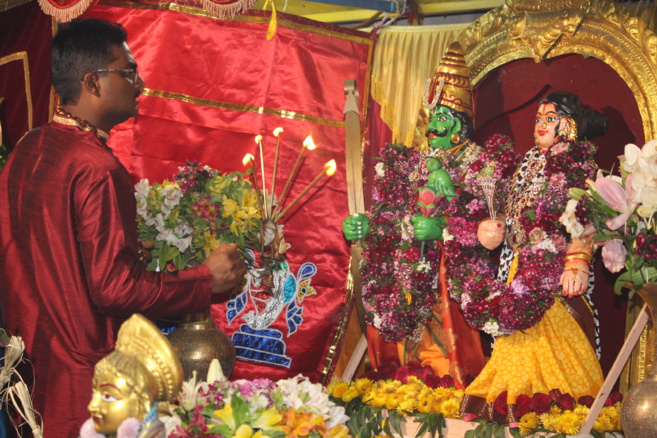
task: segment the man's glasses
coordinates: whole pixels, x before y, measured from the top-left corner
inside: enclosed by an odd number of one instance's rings
[[[139,77],[138,68],[130,68],[128,69],[101,69],[92,71],[91,73],[103,73],[120,72],[125,78],[129,80],[134,84],[136,84]]]

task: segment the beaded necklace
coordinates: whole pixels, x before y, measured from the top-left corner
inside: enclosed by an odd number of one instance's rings
[[[53,118],[54,121],[71,126],[75,126],[84,131],[88,131],[94,133],[104,144],[109,138],[109,134],[89,122],[78,117],[73,115],[62,108],[58,108]]]

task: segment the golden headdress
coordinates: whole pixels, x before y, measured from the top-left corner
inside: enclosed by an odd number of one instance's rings
[[[446,53],[434,73],[434,78],[430,81],[425,98],[425,107],[431,111],[436,105],[443,105],[457,111],[462,112],[471,118],[473,117],[473,103],[471,83],[468,70],[460,43],[454,42],[449,47]],[[443,78],[445,80],[441,90],[440,83]]]
[[[149,375],[146,381],[147,389],[153,396],[155,401],[169,400],[181,390],[183,375],[182,365],[179,359],[172,349],[171,345],[155,324],[140,314],[135,314],[123,323],[119,331],[115,348],[115,352],[136,358],[147,371]]]

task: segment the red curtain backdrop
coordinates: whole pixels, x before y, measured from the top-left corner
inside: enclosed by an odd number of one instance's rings
[[[255,135],[263,135],[265,171],[270,187],[275,147],[274,128],[283,127],[276,186],[279,195],[306,138],[311,133],[318,149],[306,152],[297,178],[287,199],[295,198],[332,158],[337,162],[337,174],[325,179],[309,192],[304,203],[292,209],[285,220],[285,239],[292,245],[287,254],[290,271],[297,284],[297,306],[290,307],[289,296],[277,317],[268,327],[270,338],[264,342],[261,332],[244,336],[247,313],[256,309],[250,295],[242,296],[245,306],[231,322],[226,317],[226,302],[212,306],[215,321],[229,336],[240,329],[240,344],[250,357],[238,359],[232,378],[285,378],[301,373],[316,381],[327,379],[338,348],[338,323],[344,311],[349,252],[341,231],[342,220],[348,214],[345,176],[344,81],[356,79],[361,97],[367,103],[368,63],[374,46],[367,35],[279,13],[276,36],[270,42],[265,39],[270,14],[252,10],[234,21],[209,18],[198,8],[188,13],[157,9],[157,5],[135,4],[134,8],[95,5],[84,15],[120,22],[129,30],[128,41],[148,90],[140,99],[140,116],[114,129],[110,144],[135,179],[149,178],[151,182],[172,176],[186,160],[198,160],[224,172],[246,170],[241,161],[246,152],[258,157]],[[301,271],[304,262],[316,266],[316,274],[307,266]],[[260,348],[260,353],[252,354],[255,347]]]
[[[43,14],[36,2],[30,2],[0,13],[0,28],[2,32],[0,39],[0,59],[24,52],[20,60],[14,60],[0,65],[0,98],[5,98],[0,107],[0,123],[2,123],[4,144],[12,148],[28,130],[29,101],[32,107],[33,127],[40,126],[48,121],[50,92],[50,44],[52,33],[51,18]],[[26,90],[24,63],[23,59],[27,60],[30,88]]]
[[[552,91],[565,90],[579,95],[584,103],[605,114],[609,117],[607,134],[592,141],[599,147],[596,161],[602,169],[618,169],[618,156],[623,154],[625,144],[632,143],[643,145],[645,141],[641,117],[633,94],[627,85],[613,69],[601,60],[579,55],[566,55],[537,64],[531,59],[517,60],[504,65],[488,74],[478,85],[475,91],[475,140],[481,145],[492,133],[504,133],[514,139],[518,151],[524,153],[533,146],[533,128],[536,111],[539,101]],[[615,276],[609,273],[598,260],[595,269],[595,290],[592,298],[599,313],[602,349],[601,364],[605,374],[609,371],[624,341],[624,326],[626,306],[626,296],[619,297],[614,294],[613,287]],[[611,325],[609,321],[618,321]]]

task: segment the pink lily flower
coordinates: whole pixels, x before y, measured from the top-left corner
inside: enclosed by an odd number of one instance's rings
[[[616,230],[625,224],[633,213],[638,203],[630,201],[634,193],[631,184],[632,175],[629,175],[624,186],[620,183],[609,177],[604,177],[600,170],[594,183],[595,189],[607,204],[615,211],[621,214],[607,221],[606,226],[611,230]]]

